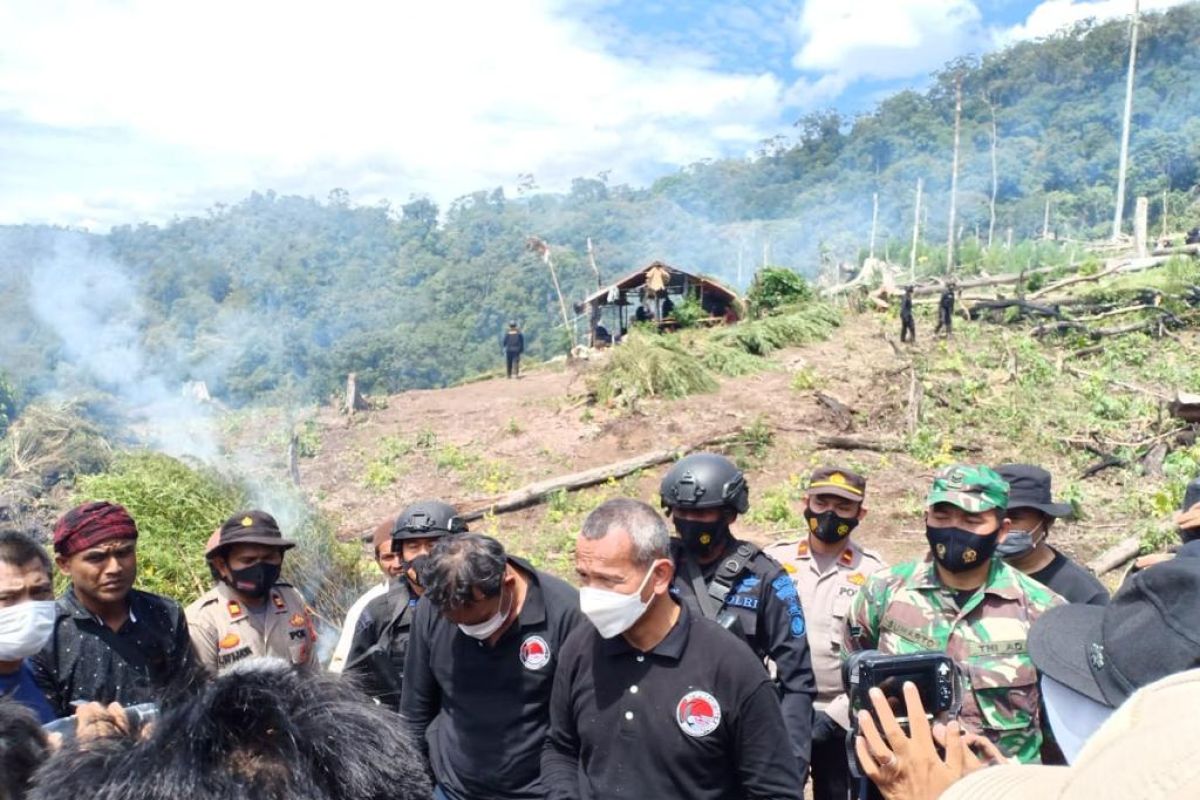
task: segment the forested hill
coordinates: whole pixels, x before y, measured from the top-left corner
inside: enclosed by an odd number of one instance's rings
[[[575,180],[568,194],[541,193],[530,175],[515,198],[497,190],[476,192],[442,209],[421,198],[396,207],[362,207],[337,189],[323,201],[265,193],[166,226],[120,226],[104,236],[31,228],[0,229],[0,365],[26,397],[51,389],[119,381],[123,362],[168,384],[204,379],[213,393],[235,404],[279,390],[314,398],[330,391],[352,370],[370,392],[437,386],[496,365],[500,327],[511,317],[523,322],[532,356],[562,352],[565,339],[548,271],[526,248],[526,236],[539,235],[553,246],[565,294],[576,299],[596,284],[585,254],[590,236],[605,280],[656,258],[736,282],[741,262],[745,281],[763,257],[811,275],[832,259],[856,259],[870,228],[872,193],[879,196],[880,253],[906,259],[917,178],[924,179],[928,242],[944,241],[956,80],[961,76],[964,101],[959,213],[964,232],[963,270],[979,269],[989,222],[994,118],[997,189],[997,239],[1011,227],[1017,240],[1040,232],[1046,200],[1051,200],[1051,228],[1063,237],[1104,234],[1111,222],[1128,43],[1127,22],[1095,26],[1083,25],[1046,40],[1021,44],[983,59],[947,65],[926,92],[900,92],[858,119],[818,112],[799,121],[794,135],[765,142],[755,158],[695,163],[644,188],[610,185],[605,174]],[[1139,56],[1128,202],[1149,194],[1154,222],[1165,190],[1174,219],[1200,222],[1196,188],[1200,158],[1200,6],[1194,4],[1144,18]],[[85,375],[76,362],[83,357],[104,363],[101,380]]]

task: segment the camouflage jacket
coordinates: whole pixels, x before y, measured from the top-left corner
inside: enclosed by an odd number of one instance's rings
[[[1017,756],[1024,763],[1039,763],[1042,740],[1040,702],[1036,671],[1026,648],[1027,632],[1035,620],[1049,608],[1065,602],[1057,595],[995,557],[985,583],[959,607],[954,591],[941,583],[931,557],[901,564],[871,575],[852,603],[846,624],[844,653],[874,648],[888,654],[904,654],[928,650],[944,651],[960,666],[962,705],[960,719],[966,727],[991,739],[1007,756]]]

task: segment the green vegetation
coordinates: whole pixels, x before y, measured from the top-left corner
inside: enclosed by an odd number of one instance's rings
[[[147,452],[119,453],[108,471],[78,478],[74,500],[77,504],[95,499],[123,504],[138,524],[139,588],[172,597],[186,604],[208,588],[211,580],[203,555],[205,543],[213,530],[232,514],[247,504],[246,490],[211,470],[194,467],[165,455]]]
[[[661,335],[642,328],[635,328],[618,347],[614,348],[608,361],[592,380],[592,390],[600,403],[630,405],[643,398],[658,396],[673,399],[717,390],[716,375],[735,377],[771,368],[772,364],[763,357],[780,348],[800,345],[828,338],[832,329],[840,325],[840,315],[835,309],[821,302],[783,308],[780,315],[715,329],[686,331],[677,335]]]
[[[769,313],[783,306],[807,303],[814,298],[814,291],[806,279],[791,269],[776,267],[765,267],[756,274],[747,293],[746,297],[752,315],[756,317]]]

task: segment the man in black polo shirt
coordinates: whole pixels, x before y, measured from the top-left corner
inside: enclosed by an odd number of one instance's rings
[[[132,589],[136,576],[136,524],[123,507],[105,502],[91,502],[71,510],[56,523],[53,540],[57,567],[72,581],[58,603],[54,631],[47,646],[32,661],[35,680],[59,716],[71,715],[75,701],[115,702],[125,705],[157,701],[169,683],[186,681],[197,676],[197,665],[182,607],[170,599]]]
[[[751,650],[720,625],[693,613],[670,593],[674,571],[665,522],[650,506],[635,500],[615,499],[602,504],[586,519],[577,542],[576,567],[581,584],[580,605],[593,624],[576,630],[560,653],[551,706],[551,728],[543,758],[543,778],[551,800],[633,799],[730,800],[803,797],[803,782],[789,740],[774,685]]]
[[[1083,603],[1093,605],[1106,605],[1110,600],[1108,591],[1096,577],[1049,544],[1048,537],[1056,519],[1073,517],[1072,505],[1052,500],[1052,481],[1050,473],[1038,466],[1023,464],[1005,464],[995,470],[1010,486],[1006,516],[1013,522],[1009,533],[995,550],[1007,563],[1060,595],[1070,603]]]
[[[419,569],[425,593],[417,607],[410,631],[400,709],[416,741],[427,752],[437,785],[434,798],[444,800],[540,800],[546,794],[540,776],[540,756],[549,725],[549,699],[560,650],[570,632],[583,623],[576,590],[558,578],[538,571],[525,561],[507,555],[498,540],[476,534],[464,533],[441,537]]]

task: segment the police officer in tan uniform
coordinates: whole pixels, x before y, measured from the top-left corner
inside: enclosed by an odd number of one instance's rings
[[[813,729],[811,767],[814,800],[846,800],[851,790],[845,746],[848,712],[843,693],[840,651],[845,617],[850,604],[868,575],[886,566],[878,555],[851,542],[850,534],[866,515],[864,478],[848,469],[819,468],[811,476],[803,511],[810,534],[799,541],[778,543],[763,550],[782,564],[796,585],[807,622],[813,670],[817,682],[816,718]]]
[[[255,510],[236,514],[224,523],[208,546],[206,557],[219,582],[185,610],[193,646],[201,662],[212,674],[251,656],[274,656],[302,666],[315,665],[317,636],[311,614],[300,592],[288,584],[279,581],[284,552],[295,546],[295,541],[284,539],[276,521],[269,513]]]

